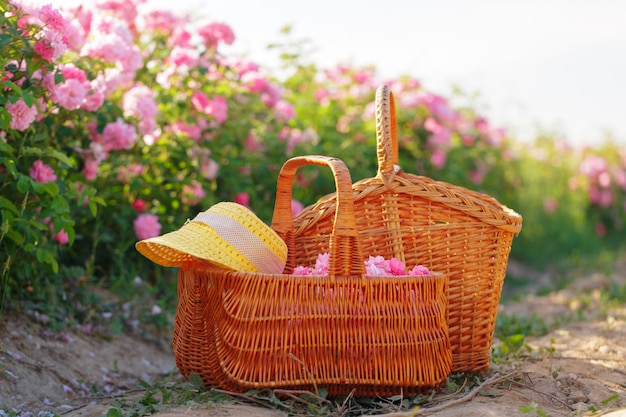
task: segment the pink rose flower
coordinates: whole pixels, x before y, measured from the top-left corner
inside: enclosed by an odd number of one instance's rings
[[[302,266],[299,266],[294,269],[293,274],[294,275],[307,276],[312,274],[312,272],[311,268],[306,267]]]
[[[175,122],[169,126],[169,130],[177,134],[182,136],[186,136],[190,139],[196,142],[200,140],[201,136],[201,131],[200,126],[187,124],[183,122]]]
[[[198,28],[198,33],[203,39],[208,48],[216,48],[220,42],[230,46],[233,43],[235,38],[233,31],[228,25],[220,22],[212,22]]]
[[[45,61],[51,62],[61,57],[67,51],[67,45],[61,33],[51,30],[46,30],[43,37],[34,43],[33,47],[34,51],[42,57]]]
[[[84,163],[84,167],[82,172],[85,177],[85,179],[90,181],[96,179],[100,163],[98,160],[91,157],[86,157]]]
[[[53,240],[57,241],[60,245],[64,245],[68,244],[69,240],[69,237],[66,231],[62,229],[62,230],[57,233],[53,236]]]
[[[102,0],[97,3],[97,8],[104,11],[109,11],[124,22],[129,26],[134,26],[134,22],[136,18],[138,13],[136,4],[140,2],[125,0]]]
[[[194,92],[191,98],[191,102],[193,106],[197,111],[204,112],[210,105],[210,101],[208,97],[202,92]]]
[[[221,96],[215,96],[212,101],[211,108],[208,114],[213,116],[216,120],[218,124],[222,123],[227,119],[227,115],[228,107],[227,102],[225,98]]]
[[[158,216],[151,214],[141,214],[134,220],[133,224],[135,233],[138,239],[141,240],[148,239],[159,235],[162,227],[159,221]]]
[[[29,172],[30,177],[34,180],[41,183],[54,182],[57,178],[53,168],[47,165],[40,160],[36,160],[31,167]]]
[[[276,119],[282,122],[287,122],[295,118],[296,113],[292,105],[284,100],[279,100],[274,107]]]
[[[447,158],[446,152],[439,148],[434,150],[433,151],[430,158],[431,163],[438,169],[440,169],[444,167],[446,162],[446,158]]]
[[[389,265],[385,259],[381,256],[369,256],[369,260],[365,261],[366,274],[372,276],[382,276],[391,274],[390,270]]]
[[[43,26],[60,33],[64,33],[66,29],[67,24],[65,19],[62,15],[57,9],[53,9],[51,5],[47,4],[42,6],[39,10],[38,14],[38,18],[43,22]]]
[[[250,202],[250,198],[249,194],[245,192],[242,192],[237,194],[234,200],[235,203],[248,207]]]
[[[418,276],[421,275],[429,275],[430,273],[429,269],[426,267],[422,265],[417,265],[411,271],[410,270],[408,275]]]
[[[134,143],[138,140],[136,131],[134,126],[126,123],[119,117],[116,122],[107,124],[104,129],[102,135],[106,150],[113,150],[130,149]]]
[[[195,205],[199,204],[202,199],[206,194],[202,186],[198,181],[194,180],[191,185],[183,185],[182,190],[181,201],[188,205]]]
[[[274,84],[268,82],[265,87],[264,91],[261,94],[261,98],[264,104],[268,107],[274,107],[277,102],[281,99],[282,95],[281,91],[280,91],[279,87]]]
[[[71,79],[71,78],[56,86],[57,98],[55,103],[68,110],[75,110],[79,108],[87,96],[87,90],[82,82],[76,79]]]
[[[27,129],[35,121],[37,114],[37,108],[34,104],[31,108],[21,98],[14,103],[7,102],[6,107],[7,112],[11,115],[11,120],[9,126],[12,129],[23,131]]]
[[[184,23],[183,19],[180,18],[170,11],[156,10],[150,12],[146,14],[144,18],[145,22],[144,24],[146,30],[161,31],[166,33],[175,28],[179,24]]]
[[[217,56],[217,58],[222,65],[232,68],[238,73],[242,76],[250,72],[258,72],[259,68],[258,64],[245,58],[234,56]]]
[[[167,57],[166,62],[173,64],[176,67],[192,67],[198,64],[200,56],[199,52],[195,49],[190,47],[185,47],[175,46],[172,50],[169,56]]]
[[[141,214],[145,209],[147,204],[145,200],[140,199],[133,201],[132,206],[133,208],[137,214]]]
[[[300,201],[293,199],[292,198],[291,205],[292,216],[295,217],[301,213],[304,209],[304,206]]]
[[[123,166],[119,167],[118,172],[117,179],[124,184],[129,184],[131,181],[131,179],[137,176],[143,175],[144,171],[144,165],[135,163],[128,166]]]
[[[208,158],[201,163],[200,171],[206,180],[212,180],[216,178],[219,170],[219,164],[212,159]]]
[[[84,100],[81,105],[80,108],[87,111],[91,112],[95,112],[101,107],[104,102],[104,94],[98,89],[94,86],[87,92]]]
[[[249,91],[255,93],[259,93],[263,92],[266,88],[268,84],[267,79],[259,73],[255,71],[250,71],[242,75],[241,80],[243,84],[247,86]]]
[[[56,103],[58,99],[57,86],[55,83],[55,75],[52,73],[48,73],[43,76],[41,84],[48,92],[51,101]]]
[[[593,179],[598,177],[601,173],[606,171],[608,169],[608,165],[606,161],[603,157],[599,156],[589,155],[585,159],[580,165],[579,170],[581,173]]]
[[[320,254],[319,254],[316,260],[315,268],[312,272],[313,275],[327,275],[329,270],[329,258],[330,254],[328,253],[322,253]]]
[[[152,132],[156,126],[155,118],[158,111],[154,92],[149,88],[143,85],[137,85],[126,92],[124,96],[123,105],[125,117],[131,116],[136,118],[140,121],[139,126],[139,133],[143,134],[147,134]]]
[[[394,257],[388,261],[388,265],[391,275],[398,276],[406,275],[405,266],[403,262],[398,259]]]
[[[62,70],[63,75],[66,80],[70,79],[74,79],[84,83],[88,81],[86,73],[81,69],[70,63],[70,64],[63,65]]]
[[[226,120],[228,107],[226,100],[224,97],[217,95],[211,100],[203,92],[197,92],[192,95],[191,102],[195,109],[206,114],[214,117],[218,124],[222,123]]]
[[[119,33],[98,33],[97,35],[90,38],[91,40],[84,45],[81,52],[81,55],[101,59],[108,62],[115,63],[119,61],[128,53],[130,46],[128,42]]]

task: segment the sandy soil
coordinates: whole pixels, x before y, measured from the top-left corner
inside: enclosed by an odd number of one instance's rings
[[[528,297],[518,302],[502,305],[501,314],[529,316],[534,313],[549,320],[559,320],[560,326],[545,336],[526,339],[525,354],[510,358],[494,366],[482,379],[488,381],[473,389],[446,396],[435,396],[434,400],[416,411],[383,411],[389,416],[429,415],[443,417],[462,416],[534,416],[538,415],[557,416],[594,415],[626,416],[626,396],[626,306],[618,306],[601,315],[593,312],[600,307],[599,290],[606,285],[607,278],[593,277],[581,281],[573,288],[540,297]],[[111,339],[98,338],[77,332],[52,334],[30,318],[4,315],[0,320],[0,407],[32,412],[51,411],[68,417],[104,415],[123,400],[128,404],[139,400],[146,391],[137,386],[137,380],[165,380],[180,382],[171,350],[130,335],[124,335]],[[158,411],[158,417],[189,416],[199,417],[212,416],[238,417],[249,416],[287,416],[281,412],[242,401],[232,400],[179,407]],[[583,306],[588,315],[571,320]],[[626,281],[626,273],[611,278]],[[340,416],[342,412],[336,411],[333,415]]]

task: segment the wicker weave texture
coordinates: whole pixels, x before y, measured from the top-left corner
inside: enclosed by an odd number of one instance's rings
[[[325,386],[331,396],[353,393],[358,396],[392,395],[404,392],[418,392],[438,386],[445,381],[450,372],[451,358],[445,315],[445,275],[421,277],[364,277],[359,275],[343,277],[306,277],[287,275],[261,277],[247,273],[224,273],[220,271],[213,277],[219,284],[210,303],[215,324],[215,344],[219,367],[213,375],[221,386],[237,391],[253,388],[277,387],[312,389]]]
[[[333,228],[326,246],[330,254],[328,276],[268,275],[189,265],[179,271],[179,305],[173,342],[178,367],[183,375],[199,374],[207,385],[215,384],[233,391],[266,388],[314,389],[324,387],[331,396],[341,395],[374,396],[426,391],[441,385],[450,373],[452,359],[446,318],[447,276],[435,273],[425,276],[368,277],[365,273],[356,227],[350,177],[345,165],[339,160],[320,156],[292,158],[282,167],[280,184],[291,184],[296,171],[301,166],[310,164],[328,166],[335,176],[338,199],[341,203],[333,218]],[[291,185],[282,189],[276,205],[273,226],[279,234],[293,237],[293,221],[290,210],[291,189]],[[290,254],[297,243],[292,239],[287,239]]]
[[[381,87],[377,93],[377,150],[379,169],[376,177],[362,180],[354,184],[352,190],[359,245],[364,254],[398,258],[406,262],[407,266],[422,264],[449,277],[447,315],[453,359],[452,371],[481,371],[489,368],[492,341],[499,301],[513,237],[521,230],[522,217],[489,196],[460,187],[421,176],[405,173],[398,167],[398,152],[394,100],[388,87]],[[293,239],[295,251],[290,250],[286,270],[298,265],[311,265],[318,254],[327,250],[339,201],[333,193],[308,207],[294,220]],[[281,184],[279,179],[278,190],[290,187],[289,183]]]

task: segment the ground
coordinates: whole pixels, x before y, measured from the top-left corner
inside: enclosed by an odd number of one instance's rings
[[[557,321],[558,325],[542,337],[527,337],[518,354],[506,356],[479,379],[482,385],[474,381],[471,389],[463,389],[446,396],[439,395],[416,411],[380,410],[371,413],[399,417],[412,415],[453,416],[559,416],[596,415],[626,416],[626,411],[617,411],[626,405],[626,305],[606,305],[601,291],[613,282],[626,283],[626,269],[622,265],[614,275],[608,277],[596,275],[577,280],[569,287],[540,296],[528,296],[516,301],[503,303],[498,314],[520,317],[543,317],[545,322]],[[30,411],[36,416],[38,411],[52,411],[68,417],[105,415],[120,404],[135,405],[135,410],[141,410],[141,406],[160,417],[187,416],[200,417],[287,416],[283,409],[272,409],[238,397],[226,397],[220,401],[192,401],[186,406],[149,408],[150,404],[162,404],[162,400],[151,401],[150,390],[138,385],[138,381],[169,381],[160,385],[166,392],[169,387],[185,385],[176,370],[173,354],[167,345],[126,334],[112,338],[99,338],[76,331],[52,334],[32,318],[5,314],[0,319],[0,408]],[[333,416],[345,415],[346,410],[336,409]],[[456,379],[462,389],[461,377]]]

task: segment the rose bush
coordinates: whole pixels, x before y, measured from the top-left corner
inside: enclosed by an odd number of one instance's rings
[[[401,165],[404,170],[486,192],[524,215],[524,230],[513,246],[513,255],[528,263],[561,255],[571,255],[589,242],[588,236],[596,231],[595,240],[619,235],[624,219],[626,161],[616,144],[580,152],[549,136],[531,144],[520,144],[482,117],[468,98],[460,94],[448,98],[428,91],[413,77],[381,79],[373,68],[338,67],[321,70],[307,60],[298,43],[279,43],[288,75],[278,80],[248,59],[222,54],[220,48],[235,41],[235,35],[227,23],[196,20],[167,11],[141,11],[137,0],[101,0],[93,10],[83,7],[59,11],[50,6],[30,8],[16,1],[0,3],[0,80],[3,89],[0,98],[0,245],[3,298],[49,301],[52,291],[66,298],[79,288],[96,283],[116,288],[135,281],[134,276],[158,286],[163,280],[169,288],[160,290],[163,297],[173,297],[173,272],[152,265],[133,250],[136,240],[175,230],[198,212],[220,201],[234,201],[251,207],[266,223],[271,220],[278,169],[288,157],[299,154],[328,154],[345,160],[354,181],[377,174],[374,104],[375,88],[386,82],[396,96]],[[324,170],[299,170],[292,208],[296,211],[334,189],[332,180]],[[538,249],[537,241],[554,243],[552,250]]]
[[[268,174],[275,177],[275,169],[267,160],[281,160],[287,144],[276,139],[281,127],[294,116],[289,104],[282,100],[280,87],[260,74],[258,66],[248,61],[224,57],[218,53],[219,44],[233,42],[233,33],[225,23],[193,23],[187,18],[156,10],[137,23],[137,5],[132,2],[102,2],[94,12],[81,7],[61,12],[49,6],[31,9],[15,1],[1,5],[2,93],[0,104],[2,167],[0,171],[2,222],[0,250],[3,255],[3,299],[13,292],[18,298],[25,293],[34,300],[45,301],[52,286],[63,289],[77,279],[128,278],[138,274],[148,278],[155,274],[132,248],[137,239],[152,236],[179,226],[196,211],[218,201],[244,198],[249,205],[262,205],[271,200],[271,192],[262,186]]]

